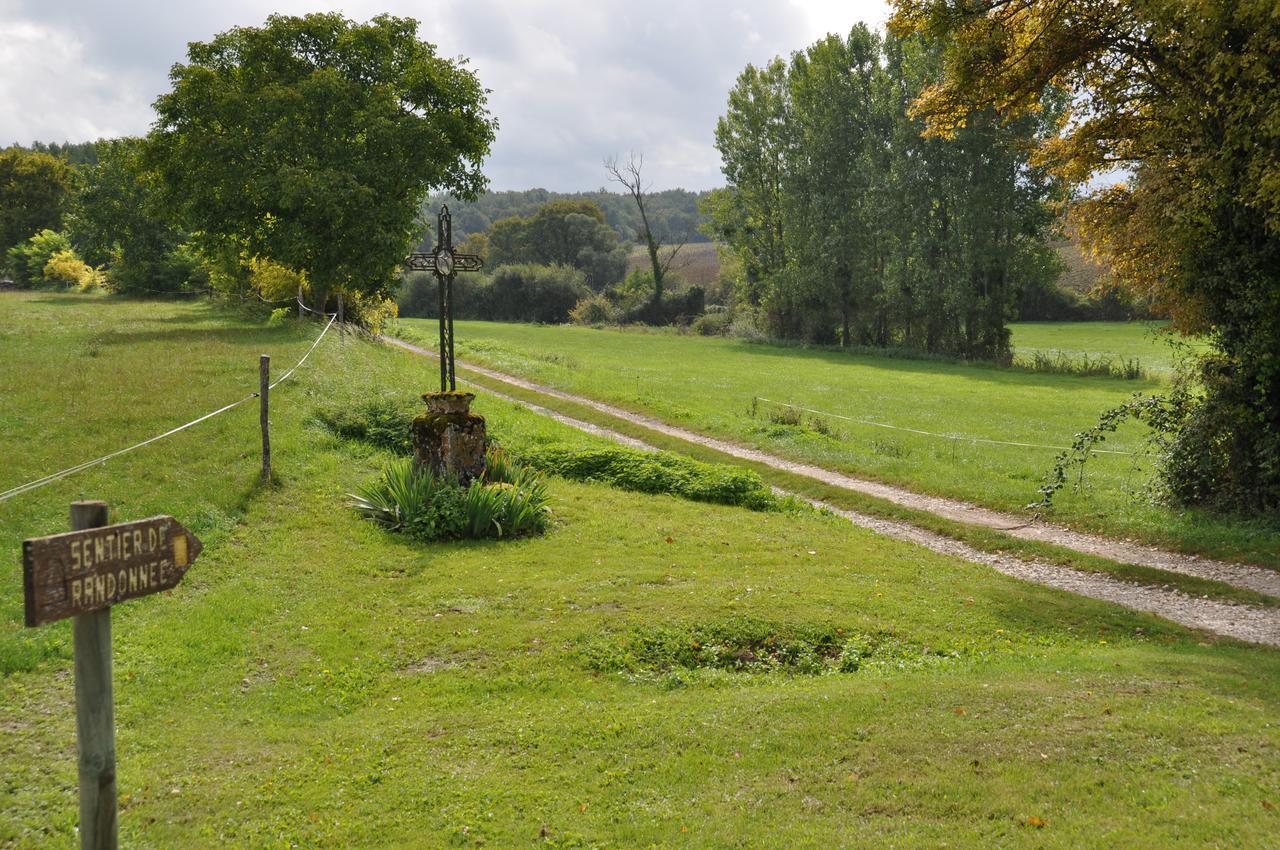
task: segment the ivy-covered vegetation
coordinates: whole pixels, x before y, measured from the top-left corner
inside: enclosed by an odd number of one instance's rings
[[[1280,21],[1270,0],[1211,0],[1195,4],[1136,0],[1004,0],[978,5],[928,0],[897,0],[892,28],[901,33],[921,33],[946,46],[939,84],[923,91],[915,108],[932,137],[958,139],[968,132],[974,114],[998,113],[1006,125],[1035,120],[1046,90],[1067,92],[1060,131],[1041,140],[1036,160],[1073,185],[1122,167],[1126,180],[1085,193],[1073,206],[1073,217],[1084,242],[1107,259],[1117,281],[1156,300],[1183,329],[1205,334],[1213,346],[1189,371],[1197,386],[1184,405],[1171,395],[1167,403],[1177,408],[1163,475],[1180,501],[1270,514],[1280,508],[1280,195],[1280,121],[1259,106],[1273,103],[1280,70]]]

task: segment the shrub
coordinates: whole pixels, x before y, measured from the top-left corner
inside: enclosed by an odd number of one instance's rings
[[[360,514],[390,531],[401,532],[423,541],[515,537],[545,531],[551,521],[545,484],[537,476],[521,471],[512,471],[520,483],[493,483],[479,479],[466,488],[454,481],[436,478],[428,470],[416,469],[411,458],[399,458],[387,465],[379,479],[350,495],[351,505]]]
[[[180,245],[173,249],[163,252],[137,252],[132,254],[118,250],[113,256],[109,275],[112,290],[117,292],[142,294],[175,293],[210,287],[210,270],[203,260],[188,246]]]
[[[438,285],[434,274],[427,272],[410,272],[404,275],[396,297],[399,315],[407,317],[426,318],[438,318]],[[469,274],[456,275],[453,285],[453,311],[456,319],[481,319],[488,286],[486,277]]]
[[[45,264],[42,274],[44,281],[49,284],[75,288],[81,291],[87,291],[101,286],[104,281],[104,275],[80,259],[73,250],[66,249],[55,253]]]
[[[582,272],[567,266],[544,266],[532,264],[503,265],[494,271],[483,300],[479,318],[501,321],[517,321],[551,323],[562,323],[568,321],[570,312],[581,300],[591,295]]]
[[[616,322],[618,318],[618,311],[605,295],[593,295],[579,301],[570,312],[570,320],[574,323],[580,325],[602,325]]]
[[[777,510],[794,508],[793,502],[774,495],[756,473],[730,465],[705,463],[667,452],[649,452],[621,447],[577,450],[561,446],[545,446],[520,453],[520,461],[538,470],[574,480],[606,483],[621,489],[653,494],[669,494],[692,500],[745,507],[754,510]]]
[[[744,311],[739,311],[728,328],[729,335],[749,342],[762,343],[768,340],[766,333],[760,328],[754,316]]]
[[[708,336],[723,335],[727,333],[732,323],[732,314],[722,309],[714,312],[709,310],[701,316],[694,320],[691,326],[693,331],[701,335]]]
[[[355,405],[346,405],[320,409],[315,412],[316,419],[338,437],[343,439],[363,441],[376,447],[402,454],[412,453],[411,422],[418,406],[410,399],[400,400],[385,396],[370,399]]]
[[[30,287],[43,285],[46,281],[44,276],[47,265],[57,254],[73,251],[68,235],[48,229],[45,229],[9,249],[8,262],[15,282],[20,286]]]
[[[649,301],[627,312],[623,321],[655,325],[686,324],[702,314],[705,308],[705,292],[699,285],[689,287],[681,293],[670,293],[660,302]]]
[[[393,300],[377,295],[354,292],[345,294],[344,317],[347,322],[355,324],[372,334],[380,334],[387,321],[398,316],[398,304]]]

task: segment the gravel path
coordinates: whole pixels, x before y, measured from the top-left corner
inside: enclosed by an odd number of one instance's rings
[[[1045,531],[1045,535],[1016,535],[1031,539],[1042,540],[1117,560],[1207,578],[1280,596],[1280,574],[1264,569],[1196,558],[1127,542],[1111,541],[1047,524],[1021,525],[1021,518],[942,498],[923,496],[883,484],[842,475],[687,431],[648,417],[588,399],[578,397],[482,367],[460,364],[468,369],[498,381],[584,405],[662,433],[842,487],[876,495],[902,505],[1015,534],[1026,529]],[[1006,575],[1161,616],[1179,624],[1254,643],[1280,647],[1280,610],[1192,597],[1177,591],[1122,581],[1108,576],[1009,555],[988,553],[951,538],[909,524],[850,511],[809,499],[811,503],[864,528],[944,554],[990,567]],[[486,388],[487,392],[575,428],[639,449],[656,450],[643,441]],[[431,351],[389,337],[386,341],[422,356],[435,357]],[[1071,544],[1076,540],[1087,541],[1090,548]],[[948,513],[932,509],[934,504],[944,506]]]

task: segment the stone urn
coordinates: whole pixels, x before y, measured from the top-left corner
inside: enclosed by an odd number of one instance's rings
[[[434,476],[455,479],[464,486],[481,477],[485,471],[486,426],[484,417],[470,412],[470,404],[475,398],[474,394],[455,391],[423,394],[428,412],[419,415],[413,420],[412,435],[416,466],[430,471]]]

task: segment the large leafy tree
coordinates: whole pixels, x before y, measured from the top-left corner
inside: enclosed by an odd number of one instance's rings
[[[728,184],[707,203],[712,228],[738,254],[747,273],[749,301],[760,306],[771,331],[780,336],[847,345],[898,346],[986,359],[1008,357],[1007,321],[1024,275],[1046,273],[1029,259],[1044,248],[1053,182],[1028,162],[1033,140],[1047,129],[1042,118],[1028,118],[1003,127],[987,113],[949,139],[922,139],[923,121],[909,114],[908,107],[940,66],[940,50],[923,39],[883,39],[860,24],[843,37],[830,34],[784,62],[778,59],[761,70],[749,67],[738,79],[716,133]]]
[[[92,266],[108,265],[111,288],[124,292],[165,292],[179,290],[195,276],[201,276],[197,261],[183,246],[187,235],[158,213],[153,177],[139,165],[143,141],[134,137],[98,142],[93,150],[96,164],[83,166],[82,185],[73,203],[68,219],[70,234],[77,249]]]
[[[489,261],[494,266],[517,263],[560,264],[583,270],[590,286],[597,291],[622,280],[625,271],[627,252],[599,206],[591,200],[560,200],[544,204],[531,217],[514,216],[496,221],[489,233],[488,243]]]
[[[171,69],[172,91],[156,100],[158,118],[148,139],[147,162],[158,176],[168,205],[209,255],[262,255],[308,275],[314,295],[321,301],[336,288],[375,296],[389,293],[396,265],[415,239],[421,202],[433,188],[472,198],[486,184],[479,167],[494,138],[497,123],[486,110],[486,90],[464,63],[437,57],[434,46],[417,38],[417,21],[383,15],[361,25],[338,14],[313,14],[302,17],[271,16],[262,27],[238,27],[189,48],[188,61]]]
[[[1178,412],[1163,473],[1174,494],[1182,500],[1274,511],[1280,504],[1280,102],[1280,21],[1274,0],[1076,0],[896,0],[892,27],[901,32],[923,32],[948,41],[944,76],[924,92],[915,108],[936,135],[946,136],[965,126],[975,112],[994,109],[1007,122],[1036,112],[1042,91],[1053,86],[1070,94],[1072,107],[1039,152],[1042,161],[1076,184],[1117,168],[1126,176],[1122,183],[1084,194],[1073,209],[1082,237],[1109,265],[1121,282],[1155,297],[1184,329],[1207,334],[1216,350],[1200,363],[1201,390]]]
[[[750,285],[781,271],[787,260],[783,219],[783,179],[786,172],[790,130],[788,66],[780,57],[761,68],[749,65],[739,76],[729,96],[727,113],[716,122],[715,141],[722,158],[722,167],[728,186],[712,192],[704,204],[710,229],[732,248],[741,260]]]
[[[0,254],[45,229],[60,230],[64,210],[71,193],[74,174],[66,161],[49,153],[29,151],[16,147],[0,151]]]

